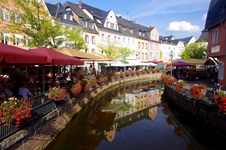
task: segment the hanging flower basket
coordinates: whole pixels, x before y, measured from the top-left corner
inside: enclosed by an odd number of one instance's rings
[[[130,71],[127,70],[125,73],[126,76],[128,77],[130,75]]]
[[[53,100],[56,101],[61,101],[65,100],[65,99],[67,95],[67,90],[65,88],[58,86],[57,87],[53,87],[49,88],[48,94],[48,98]]]
[[[135,75],[135,71],[131,71],[131,75],[134,76]]]
[[[97,81],[96,77],[91,77],[89,81],[90,81],[91,86],[94,87],[97,85]]]
[[[184,91],[185,85],[186,87],[186,82],[183,80],[178,80],[176,83],[176,90],[179,91]]]
[[[71,91],[74,96],[75,96],[81,93],[82,89],[81,81],[79,81],[79,82],[73,85],[72,84]]]
[[[221,112],[226,113],[226,95],[223,91],[219,91],[221,92],[215,94],[214,97],[214,102],[218,107]]]
[[[139,75],[140,75],[140,70],[136,70],[136,74]]]
[[[168,80],[165,82],[169,85],[172,86],[176,80],[174,77],[172,77],[168,76]]]
[[[190,86],[190,90],[191,96],[192,94],[195,98],[195,100],[200,99],[203,95],[206,85],[207,84],[193,84]]]
[[[88,81],[90,80],[84,79],[81,81],[82,90],[80,91],[85,92],[89,91],[89,90],[91,86],[90,82]]]
[[[124,72],[120,72],[120,77],[123,78],[124,78]]]
[[[20,125],[22,121],[26,119],[26,120],[30,118],[31,116],[31,111],[29,106],[25,100],[23,99],[19,100],[14,97],[10,97],[12,98],[9,98],[1,104],[0,109],[0,123],[7,126],[11,124],[15,124],[16,126]]]
[[[114,78],[117,79],[119,78],[119,73],[117,72],[114,73]]]

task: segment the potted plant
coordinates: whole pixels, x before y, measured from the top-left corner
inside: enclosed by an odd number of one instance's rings
[[[123,78],[124,78],[124,72],[120,72],[120,77]]]
[[[142,74],[146,74],[146,70],[144,69],[142,69]]]
[[[152,73],[156,73],[156,68],[152,68]]]
[[[97,83],[97,81],[96,77],[91,77],[90,80],[89,80],[92,87],[95,87]]]
[[[223,112],[224,113],[226,113],[226,94],[222,91],[219,92],[214,95],[214,103],[218,106],[219,110]]]
[[[114,78],[117,79],[119,78],[119,73],[117,72],[114,73]]]
[[[132,77],[133,76],[135,75],[135,71],[133,69],[131,72]]]
[[[139,75],[140,75],[140,70],[136,70],[136,74]]]
[[[65,100],[65,99],[67,95],[67,90],[63,87],[57,86],[55,87],[50,87],[48,91],[48,95],[47,93],[49,99],[56,101],[61,101]]]
[[[166,83],[169,85],[173,85],[176,80],[174,77],[168,76],[168,80],[166,80]]]
[[[192,94],[195,98],[195,100],[200,99],[203,95],[206,85],[207,84],[203,84],[199,83],[201,84],[193,84],[190,86],[190,90],[191,96]]]
[[[130,71],[128,69],[126,72],[125,70],[125,75],[128,77],[130,75]]]
[[[81,82],[82,89],[81,90],[82,92],[86,92],[89,91],[91,85],[89,81],[90,80],[85,79],[84,78]]]
[[[8,98],[8,100],[3,102],[0,107],[0,123],[7,126],[11,124],[15,124],[17,126],[21,124],[23,120],[28,119],[31,117],[31,111],[29,106],[25,100],[23,99],[20,100],[14,97],[10,97],[12,98]]]
[[[176,90],[179,91],[183,91],[185,86],[186,86],[186,82],[183,80],[178,80],[176,83]]]
[[[78,81],[76,84],[72,85],[71,90],[72,94],[75,96],[81,93],[82,89],[81,81]]]

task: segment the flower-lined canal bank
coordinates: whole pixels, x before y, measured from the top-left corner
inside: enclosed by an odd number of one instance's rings
[[[159,80],[160,78],[161,73],[158,73],[154,75],[148,74],[141,75],[133,77],[123,78],[109,82],[106,84],[100,85],[99,87],[88,92],[83,94],[81,94],[75,99],[74,97],[56,109],[53,110],[42,118],[42,119],[35,123],[34,122],[34,126],[21,130],[13,135],[2,141],[1,140],[1,145],[4,150],[4,148],[19,149],[42,149],[47,146],[49,142],[51,142],[58,133],[65,128],[65,127],[70,121],[73,116],[78,112],[89,102],[90,98],[97,96],[97,95],[111,87],[112,88],[131,82],[142,80]],[[16,140],[19,136],[21,140]]]
[[[169,80],[173,80],[175,79],[169,79],[173,77],[171,77],[164,74],[163,73],[161,77],[165,85],[164,94],[168,97],[167,101],[172,103],[177,106],[183,111],[192,116],[196,119],[197,123],[201,123],[210,129],[222,135],[226,135],[226,118],[224,106],[225,104],[225,96],[224,91],[220,90],[212,89],[208,88],[206,84],[201,83],[197,84],[190,84],[186,86],[183,90],[176,90],[177,88],[177,83],[169,84],[168,85]],[[180,82],[175,80],[174,83],[175,82]]]

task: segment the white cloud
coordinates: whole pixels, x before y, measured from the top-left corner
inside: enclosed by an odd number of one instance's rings
[[[207,17],[207,14],[203,14],[202,20],[204,20],[205,21]]]
[[[196,25],[192,25],[191,23],[184,21],[173,21],[175,22],[171,22],[168,27],[167,30],[170,31],[185,32],[198,32],[200,31],[200,27]]]

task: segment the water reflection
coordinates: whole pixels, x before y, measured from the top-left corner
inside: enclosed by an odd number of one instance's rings
[[[190,142],[185,141],[181,132],[175,125],[169,116],[166,109],[158,106],[161,102],[162,95],[161,84],[158,84],[158,88],[155,88],[157,83],[143,82],[120,87],[116,89],[110,89],[105,93],[101,93],[97,98],[90,100],[90,103],[76,115],[72,121],[63,132],[59,135],[54,143],[52,143],[45,149],[68,149],[116,149],[120,148],[137,149],[139,148],[144,149],[156,148],[163,149],[167,149],[168,145],[175,146],[183,149],[188,146]],[[158,113],[159,108],[162,112]]]

